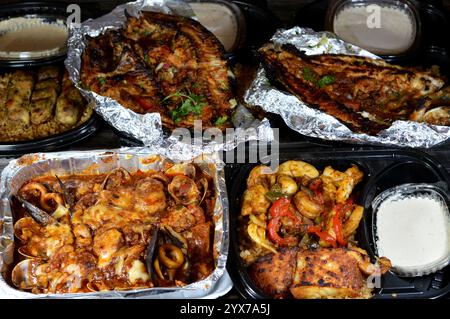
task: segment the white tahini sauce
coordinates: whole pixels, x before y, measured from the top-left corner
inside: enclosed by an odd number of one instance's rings
[[[344,40],[376,54],[398,54],[407,51],[414,42],[416,34],[416,26],[415,21],[410,13],[404,10],[391,7],[379,7],[379,20],[373,17],[374,12],[369,10],[365,7],[358,6],[358,7],[346,6],[335,16],[333,27],[336,34]],[[369,18],[370,23],[367,22]]]
[[[449,222],[448,214],[443,206],[436,200],[432,198],[422,197],[407,197],[400,199],[387,198],[379,207],[376,218],[378,255],[386,257],[390,259],[394,267],[420,267],[440,260],[448,255],[450,247]]]
[[[237,19],[233,12],[226,6],[216,3],[200,3],[189,3],[195,14],[199,22],[217,37],[227,51],[231,49],[235,43],[237,37],[238,27]]]
[[[67,28],[62,20],[58,20],[53,23],[47,23],[41,18],[14,18],[0,22],[0,57],[13,57],[22,56],[22,53],[29,53],[30,58],[31,57],[45,51],[54,51],[65,47],[68,36],[68,32]]]

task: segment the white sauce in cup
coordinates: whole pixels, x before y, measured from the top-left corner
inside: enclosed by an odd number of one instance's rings
[[[334,19],[333,26],[334,32],[344,40],[376,54],[399,54],[406,51],[411,47],[415,40],[416,34],[416,23],[411,13],[399,8],[378,6],[379,10],[379,20],[374,16],[375,12],[367,9],[365,6],[346,6],[339,11]]]
[[[404,267],[408,268],[425,266],[446,258],[448,258],[450,249],[449,218],[448,213],[443,204],[433,198],[417,196],[419,197],[392,198],[388,198],[380,204],[376,215],[377,243],[378,255],[386,257],[390,259],[394,267]]]

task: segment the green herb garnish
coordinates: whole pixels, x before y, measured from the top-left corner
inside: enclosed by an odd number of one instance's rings
[[[320,88],[324,88],[322,87],[333,84],[335,81],[335,77],[331,75],[325,75],[317,82],[317,86]]]
[[[311,82],[316,86],[320,88],[322,88],[328,85],[330,85],[334,83],[336,79],[335,80],[335,76],[331,75],[326,75],[317,80],[317,75],[313,72],[311,68],[307,67],[304,67],[302,71],[303,78],[307,81]]]
[[[100,85],[104,85],[106,83],[106,79],[103,77],[99,77],[98,80]]]
[[[285,195],[282,191],[282,189],[280,185],[278,184],[274,184],[269,191],[265,195],[269,201],[274,202],[280,198],[281,197]]]
[[[308,81],[315,82],[315,76],[313,71],[308,67],[304,67],[303,70],[303,78]]]
[[[197,95],[190,92],[189,91],[187,95],[178,91],[174,93],[167,96],[163,99],[163,102],[171,98],[175,97],[179,97],[182,99],[182,103],[175,109],[170,112],[172,119],[175,123],[180,123],[181,119],[189,114],[200,115],[202,111],[204,106],[207,105],[203,96]]]
[[[323,35],[321,39],[314,45],[308,45],[308,48],[314,48],[321,47],[319,46],[326,44],[328,40],[327,36]]]
[[[226,116],[222,116],[218,118],[217,118],[214,124],[218,126],[222,125],[227,121],[228,117],[229,116],[224,115]]]

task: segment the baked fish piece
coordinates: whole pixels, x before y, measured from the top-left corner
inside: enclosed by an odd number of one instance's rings
[[[12,121],[17,122],[23,125],[30,125],[30,118],[29,105],[30,99],[34,84],[34,80],[33,76],[29,73],[22,71],[16,71],[12,73],[7,95],[6,107],[7,117]]]
[[[274,80],[287,90],[298,97],[312,107],[319,109],[337,118],[355,132],[375,134],[381,130],[387,128],[396,120],[407,120],[425,97],[441,89],[444,84],[443,79],[427,71],[421,71],[414,69],[391,65],[381,60],[357,56],[335,55],[328,54],[307,56],[292,45],[286,44],[279,47],[269,42],[259,50],[263,64],[270,78]]]

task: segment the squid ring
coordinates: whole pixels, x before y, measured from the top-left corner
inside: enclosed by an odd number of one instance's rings
[[[158,255],[159,259],[163,265],[170,269],[176,269],[182,266],[184,262],[184,257],[183,253],[180,248],[176,247],[175,245],[166,243],[160,247],[159,248],[159,253]]]
[[[41,206],[47,211],[55,210],[53,209],[56,208],[52,205],[51,204],[52,202],[57,204],[56,206],[60,205],[64,205],[64,202],[62,197],[61,194],[55,193],[47,193],[43,195],[41,195],[40,202]]]
[[[37,196],[41,197],[46,194],[47,194],[48,191],[46,187],[43,185],[39,183],[35,182],[30,182],[32,183],[29,183],[22,188],[22,192],[29,193],[30,193],[34,196],[39,197]]]

